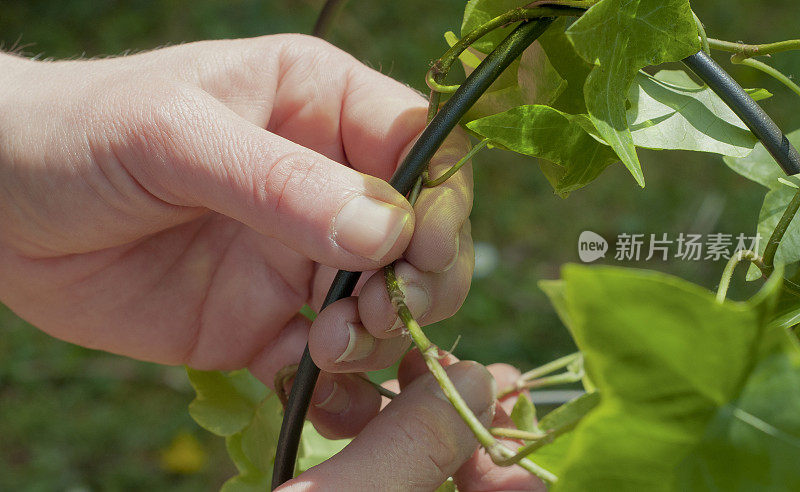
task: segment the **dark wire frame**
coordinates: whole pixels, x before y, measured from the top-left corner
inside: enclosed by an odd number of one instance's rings
[[[404,196],[408,194],[434,154],[461,118],[511,62],[545,31],[555,19],[543,18],[522,23],[493,51],[483,61],[436,114],[392,177],[389,183]],[[701,51],[681,61],[709,86],[737,115],[761,142],[787,175],[800,174],[800,155],[776,124],[739,84],[706,53]],[[293,477],[298,448],[307,411],[320,370],[314,363],[306,346],[298,368],[287,403],[277,445],[272,480],[273,490]],[[361,272],[338,271],[321,309],[352,294]]]

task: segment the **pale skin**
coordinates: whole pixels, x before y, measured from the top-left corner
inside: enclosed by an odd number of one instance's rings
[[[426,101],[415,91],[361,64],[349,55],[318,39],[299,35],[278,35],[252,39],[198,42],[125,57],[80,61],[38,62],[0,53],[0,302],[45,332],[79,345],[164,364],[185,364],[202,370],[228,370],[246,367],[270,387],[278,370],[298,361],[306,341],[323,372],[308,416],[327,437],[355,436],[379,413],[380,396],[354,373],[388,367],[409,347],[386,293],[379,267],[398,259],[397,273],[408,289],[409,307],[424,325],[452,316],[466,297],[474,264],[468,217],[472,204],[472,178],[469,164],[437,189],[425,190],[414,208],[386,182],[425,125]],[[336,302],[312,324],[297,313],[305,303],[318,310],[336,269],[366,271],[354,297]],[[457,132],[450,136],[431,163],[431,176],[440,175],[468,151],[467,136]]]

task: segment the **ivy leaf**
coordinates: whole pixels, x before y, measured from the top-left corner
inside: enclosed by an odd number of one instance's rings
[[[189,405],[189,413],[200,426],[213,433],[220,436],[230,436],[240,431],[250,424],[256,409],[268,393],[268,389],[246,370],[234,371],[226,374],[218,371],[199,371],[187,367],[189,379],[197,394],[195,398]]]
[[[780,181],[787,177],[784,172],[767,151],[762,144],[758,143],[751,154],[742,158],[724,157],[724,162],[733,170],[743,176],[764,186],[770,190],[765,196],[759,215],[757,233],[760,238],[757,249],[759,254],[763,253],[766,243],[773,232],[778,222],[797,190]],[[780,244],[775,257],[776,261],[787,265],[800,260],[800,223],[794,219],[790,224]],[[800,129],[787,134],[787,140],[796,147],[800,146]],[[747,279],[752,281],[761,277],[761,272],[752,264],[747,274]]]
[[[259,490],[263,491],[270,486],[276,446],[280,429],[282,409],[279,399],[274,393],[270,393],[257,407],[251,417],[250,423],[239,432],[226,438],[226,446],[230,456],[239,471],[239,475],[227,480],[220,491],[224,492],[247,492]]]
[[[751,303],[717,302],[711,292],[677,278],[660,273],[617,268],[593,268],[571,265],[564,268],[565,298],[571,332],[584,357],[585,367],[602,396],[600,404],[583,419],[574,431],[561,478],[554,490],[613,490],[618,491],[673,490],[676,468],[702,436],[706,426],[719,408],[727,404],[739,393],[753,360],[761,328],[759,307]]]
[[[708,427],[701,443],[682,465],[682,490],[800,490],[800,469],[797,464],[800,453],[800,365],[800,353],[791,335],[782,329],[776,329],[783,337],[783,342],[759,361],[738,399],[720,409]]]
[[[531,432],[536,429],[536,410],[531,400],[525,393],[521,393],[518,398],[511,412],[510,417],[517,429]]]
[[[653,77],[642,72],[637,73],[628,94],[631,105],[627,112],[627,120],[636,146],[654,149],[677,149],[710,152],[737,157],[743,157],[749,154],[758,141],[741,120],[709,87],[702,87],[694,83],[685,72],[662,70]]]
[[[787,186],[782,186],[766,193],[759,215],[757,233],[761,239],[758,245],[759,254],[763,253],[768,239],[774,231],[781,217],[798,190]],[[800,260],[800,221],[796,217],[790,224],[781,241],[775,256],[775,262],[787,265]],[[756,267],[755,272],[748,272],[748,280],[760,279],[761,274]]]
[[[587,113],[583,89],[587,77],[593,68],[593,64],[588,63],[577,54],[574,47],[565,34],[567,18],[559,18],[539,37],[538,41],[557,72],[564,81],[566,86],[563,92],[552,104],[554,108],[570,114],[580,114]]]
[[[555,70],[541,47],[535,42],[497,78],[473,105],[461,120],[467,122],[489,115],[498,113],[520,105],[537,103],[548,104],[555,100],[566,87],[566,83]],[[469,47],[459,56],[466,75],[469,76],[486,55]],[[457,41],[454,33],[446,32],[445,38],[449,46],[453,46]]]
[[[771,190],[779,189],[785,187],[778,179],[787,177],[784,172],[768,152],[763,145],[759,142],[748,156],[741,158],[726,157],[723,159],[727,166],[739,174],[766,187]],[[800,129],[787,134],[787,139],[796,147],[800,147]]]
[[[310,422],[306,421],[304,425],[297,461],[298,472],[302,472],[325,461],[342,450],[345,446],[351,442],[351,439],[331,440],[327,439],[320,435]]]
[[[594,179],[609,165],[619,160],[611,148],[600,143],[584,129],[580,115],[570,115],[543,105],[527,105],[517,107],[499,114],[486,117],[467,123],[467,128],[485,138],[490,139],[492,143],[516,152],[545,159],[562,167],[565,171],[557,177],[558,181],[554,187],[557,193],[567,193],[583,187]]]
[[[625,101],[628,90],[639,69],[649,65],[679,60],[698,51],[700,43],[688,0],[601,0],[570,26],[566,33],[579,55],[588,62],[595,64],[584,85],[584,93],[587,109],[598,131],[617,153],[640,185],[644,187],[644,179],[626,117]]]

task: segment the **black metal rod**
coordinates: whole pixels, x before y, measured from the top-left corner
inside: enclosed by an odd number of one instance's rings
[[[463,116],[506,68],[532,43],[547,29],[554,19],[544,18],[522,23],[489,54],[442,107],[425,129],[389,182],[396,189],[405,196],[409,192],[439,147]],[[297,453],[303,425],[320,369],[313,364],[307,345],[296,374],[286,407],[277,446],[271,487],[276,488],[293,477]],[[335,301],[351,295],[361,273],[340,271],[333,282],[323,305],[323,309]]]
[[[785,172],[789,175],[800,173],[800,156],[798,152],[774,122],[764,111],[729,74],[724,71],[706,52],[701,51],[684,59],[683,62],[709,86],[737,115],[760,141]]]

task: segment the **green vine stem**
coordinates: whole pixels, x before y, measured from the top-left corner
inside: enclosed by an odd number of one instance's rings
[[[765,247],[763,258],[763,270],[768,274],[774,270],[774,259],[779,245],[790,225],[800,207],[800,190],[798,190],[792,199],[779,220]]]
[[[558,437],[575,428],[571,425],[556,428],[546,433],[544,437],[538,439],[522,447],[515,453],[495,463],[501,466],[508,466],[519,463],[522,461],[527,460],[527,456],[544,446],[552,442]]]
[[[759,70],[776,79],[798,95],[800,96],[800,87],[787,76],[773,67],[763,62],[746,56],[740,53],[735,53],[730,59],[732,63],[747,66]]]
[[[489,429],[493,436],[503,438],[531,441],[542,439],[547,436],[547,433],[539,431],[526,431],[513,428],[498,428],[497,427]]]
[[[548,7],[518,8],[507,12],[484,23],[460,39],[437,60],[433,63],[425,78],[426,82],[431,90],[429,101],[428,120],[430,121],[438,110],[441,94],[453,92],[460,86],[456,85],[445,85],[443,82],[453,64],[461,53],[483,36],[496,29],[517,22],[545,17],[570,16],[580,16],[585,10],[597,1],[585,1],[555,0],[547,3]]]
[[[525,458],[516,459],[517,454],[500,443],[478,419],[468,406],[456,389],[439,360],[439,348],[429,340],[416,321],[405,303],[405,297],[395,274],[393,265],[384,268],[385,279],[391,302],[425,361],[429,370],[456,411],[467,425],[495,463],[507,466],[518,464],[526,470],[544,480],[553,484],[558,480],[555,475]]]
[[[754,264],[765,274],[765,267],[763,259],[756,253],[750,250],[739,250],[730,258],[725,267],[720,281],[716,296],[717,302],[722,303],[726,299],[727,293],[734,270],[739,263],[744,260],[748,260]]]
[[[434,187],[443,183],[452,176],[481,150],[489,144],[489,139],[484,139],[470,149],[466,155],[439,177],[431,180],[424,180],[424,187]]]
[[[570,371],[555,375],[547,376],[540,378],[527,381],[521,384],[521,389],[533,389],[572,383],[580,381],[585,375],[582,369],[576,372]]]
[[[712,38],[707,38],[710,48],[718,50],[741,54],[747,57],[769,55],[782,52],[800,49],[800,39],[789,40],[764,44],[748,44],[731,42]]]
[[[565,368],[583,358],[580,352],[575,352],[535,368],[522,374],[515,383],[515,384],[498,392],[498,400],[513,393],[526,389],[526,384],[531,381],[539,379],[561,369]]]

